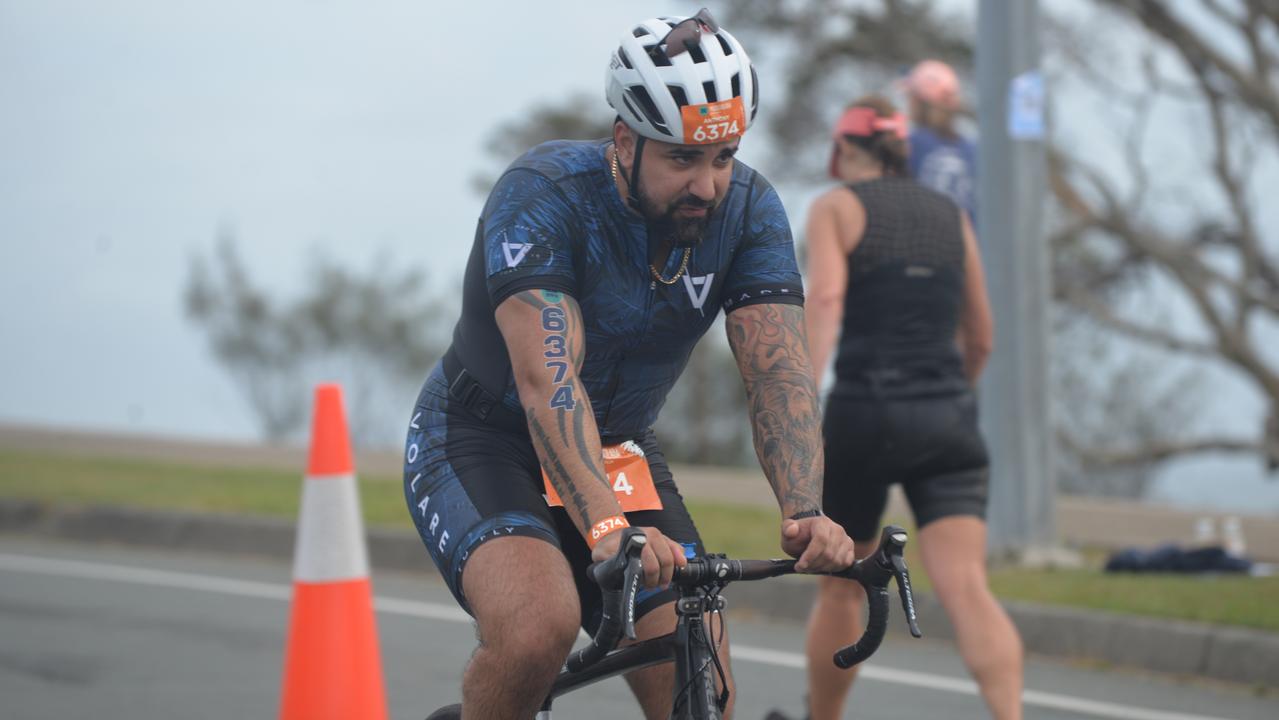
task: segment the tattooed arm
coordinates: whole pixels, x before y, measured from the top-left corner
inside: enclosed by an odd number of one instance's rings
[[[802,306],[760,303],[737,309],[727,315],[726,331],[745,385],[756,452],[764,472],[772,486],[784,516],[821,507],[823,459],[817,396],[804,329],[804,315]]]
[[[496,319],[507,345],[517,386],[529,425],[530,436],[547,476],[577,528],[586,536],[595,522],[623,514],[607,480],[603,464],[600,441],[589,397],[581,386],[578,375],[585,353],[580,307],[573,298],[554,291],[531,290],[518,293],[503,301],[496,310]]]
[[[756,451],[762,468],[775,493],[783,518],[821,508],[824,459],[816,388],[805,336],[803,307],[798,305],[759,303],[735,309],[727,315],[726,331],[745,385]],[[826,570],[846,567],[852,560],[852,544],[841,528],[826,517],[807,517],[799,521],[783,520],[783,550],[800,557],[798,570]]]
[[[580,309],[574,298],[555,291],[533,290],[516,293],[502,302],[496,310],[496,319],[507,346],[520,398],[524,407],[532,442],[548,479],[580,533],[595,547],[595,560],[604,560],[616,551],[617,537],[610,519],[624,517],[604,470],[599,434],[590,400],[578,377],[585,355],[585,339]],[[645,585],[653,587],[669,583],[674,564],[684,565],[682,549],[653,528],[644,529],[650,540],[644,551]]]

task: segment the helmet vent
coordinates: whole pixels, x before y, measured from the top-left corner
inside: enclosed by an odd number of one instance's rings
[[[706,57],[701,48],[700,43],[696,44],[697,45],[690,44],[687,49],[691,59],[698,64],[706,62]]]
[[[668,56],[663,52],[658,44],[648,47],[647,52],[655,67],[671,67],[671,62]]]
[[[684,88],[676,85],[667,85],[668,89],[676,103],[677,107],[683,107],[689,104]]]
[[[628,69],[633,69],[633,65],[628,55],[623,48],[619,48],[618,54],[624,66]]]
[[[622,95],[622,100],[628,112],[634,116],[640,116],[640,112],[632,104],[628,93]]]
[[[740,81],[740,73],[734,73],[731,78],[731,95],[738,98],[741,94]]]
[[[719,43],[725,56],[729,56],[733,55],[733,50],[731,46],[723,36],[717,33],[716,32],[715,37]]]
[[[707,102],[716,102],[718,99],[717,92],[713,81],[706,81],[701,84],[706,97]]]
[[[666,135],[673,135],[662,119],[661,115],[656,105],[645,87],[641,85],[636,85],[627,89],[625,96],[634,100],[640,111],[637,115],[642,115],[648,123]]]

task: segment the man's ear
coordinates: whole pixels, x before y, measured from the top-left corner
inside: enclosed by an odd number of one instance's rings
[[[613,125],[613,139],[620,163],[624,166],[628,167],[632,166],[634,159],[634,153],[636,141],[634,132],[620,120]]]

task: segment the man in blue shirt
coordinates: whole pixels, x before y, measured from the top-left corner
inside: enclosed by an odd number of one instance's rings
[[[641,639],[666,634],[676,625],[670,581],[687,545],[701,550],[701,542],[650,427],[696,344],[723,307],[729,339],[744,382],[758,455],[781,509],[780,543],[801,571],[836,571],[853,563],[853,544],[843,529],[821,513],[823,459],[816,391],[804,333],[802,288],[788,220],[776,192],[760,174],[733,157],[758,108],[758,79],[742,46],[703,11],[693,18],[652,18],[623,32],[607,72],[606,97],[618,115],[608,140],[542,143],[515,161],[497,182],[482,212],[464,278],[461,314],[450,349],[426,379],[411,418],[405,452],[404,492],[419,534],[459,603],[476,618],[480,643],[463,676],[463,708],[467,717],[525,718],[534,716],[579,632],[599,626],[600,590],[586,580],[585,566],[615,556],[623,528],[634,525],[648,535],[643,558],[645,588],[636,604],[636,630]],[[668,663],[626,676],[649,719],[670,717],[673,691],[673,669]]]
[[[975,226],[977,218],[976,148],[972,142],[960,135],[954,124],[963,108],[957,75],[949,65],[936,60],[924,60],[914,67],[905,82],[911,112],[912,128],[909,138],[909,172],[917,182],[947,196],[966,211]]]

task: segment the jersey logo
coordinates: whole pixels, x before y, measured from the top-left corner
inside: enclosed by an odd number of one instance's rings
[[[683,277],[684,284],[694,308],[698,310],[699,314],[704,315],[703,307],[708,297],[715,273],[709,273],[702,276],[693,276],[687,273]]]
[[[527,254],[531,246],[529,243],[514,243],[503,241],[502,246],[508,268],[512,268],[518,265],[524,258]]]

